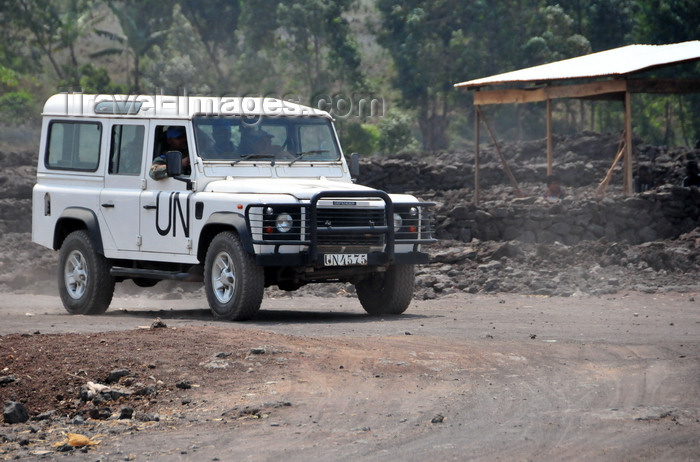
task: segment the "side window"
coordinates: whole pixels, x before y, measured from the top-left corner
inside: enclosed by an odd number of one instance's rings
[[[165,159],[165,153],[169,151],[179,151],[182,155],[182,175],[187,176],[191,175],[191,170],[186,127],[179,125],[172,125],[168,126],[156,126],[154,136],[154,156],[153,161],[149,169],[149,176],[156,181],[167,178]]]
[[[185,126],[171,125],[169,126],[157,126],[155,130],[154,159],[162,155],[171,150],[176,150],[182,152],[184,156],[189,156],[189,151],[187,143],[187,135]]]
[[[109,170],[109,174],[133,175],[137,175],[141,172],[145,127],[137,125],[114,125],[112,129],[111,138]]]
[[[45,161],[47,168],[86,171],[96,171],[99,163],[100,145],[102,130],[102,124],[95,122],[62,122],[56,121],[49,125],[47,149]]]

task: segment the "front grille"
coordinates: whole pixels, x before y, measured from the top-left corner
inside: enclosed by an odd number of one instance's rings
[[[393,261],[395,244],[402,244],[404,252],[406,244],[413,245],[413,252],[420,252],[419,245],[433,243],[434,222],[428,209],[434,203],[406,203],[394,204],[386,193],[379,191],[371,193],[363,191],[348,192],[344,191],[331,191],[315,195],[309,203],[273,203],[251,204],[246,207],[246,223],[252,234],[253,243],[274,246],[274,253],[284,253],[284,246],[308,246],[308,260],[316,263],[319,253],[362,253],[383,252],[387,261]],[[389,228],[400,223],[396,230]],[[279,220],[281,214],[287,214]],[[393,221],[387,223],[387,217]]]
[[[340,232],[343,228],[362,227],[369,228],[386,226],[385,210],[381,209],[359,209],[319,208],[317,211],[317,218],[316,223],[318,231],[318,245],[363,245],[380,246],[385,244],[385,234],[378,234],[350,232],[346,234]],[[337,230],[332,234],[325,234],[322,230]]]

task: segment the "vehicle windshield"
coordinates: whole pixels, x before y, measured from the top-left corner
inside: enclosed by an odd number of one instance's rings
[[[321,117],[297,117],[293,118],[277,117],[219,117],[203,116],[194,118],[195,134],[198,154],[205,160],[238,162],[248,160],[267,159],[294,163],[298,161],[337,161],[341,156],[330,121]]]

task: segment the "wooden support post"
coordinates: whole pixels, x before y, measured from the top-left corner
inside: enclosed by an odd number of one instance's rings
[[[605,193],[608,185],[613,174],[615,168],[623,155],[626,151],[626,137],[624,133],[621,140],[618,151],[616,155],[612,164],[608,170],[604,178],[596,189],[595,194],[601,198],[605,197]]]
[[[497,152],[501,160],[503,168],[507,175],[510,179],[512,184],[516,190],[518,197],[522,198],[524,195],[522,191],[519,187],[518,183],[509,167],[505,158],[495,137],[492,132],[488,123],[484,117],[481,111],[480,106],[476,106],[477,110],[484,122],[484,124],[493,142]]]
[[[479,106],[475,106],[475,157],[474,198],[475,205],[479,205],[480,201],[480,113]]]
[[[552,157],[553,153],[552,144],[552,106],[551,99],[547,99],[546,104],[546,118],[547,142],[547,176],[552,175],[553,171],[553,164]]]
[[[624,174],[623,187],[626,195],[633,195],[633,189],[632,144],[632,121],[631,98],[631,92],[626,90],[625,97],[625,132],[626,136],[625,141]]]

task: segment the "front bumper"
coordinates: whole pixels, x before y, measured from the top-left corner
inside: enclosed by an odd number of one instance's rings
[[[379,266],[397,264],[428,264],[428,254],[421,251],[421,245],[437,242],[433,237],[433,221],[429,209],[435,204],[425,202],[393,203],[389,195],[382,191],[328,191],[316,194],[308,203],[265,203],[248,205],[245,212],[246,223],[256,249],[256,262],[262,266],[280,266],[293,267],[306,266],[321,267],[326,266],[326,255],[359,254],[366,255],[366,266]],[[285,218],[283,227],[279,228],[280,216]]]

